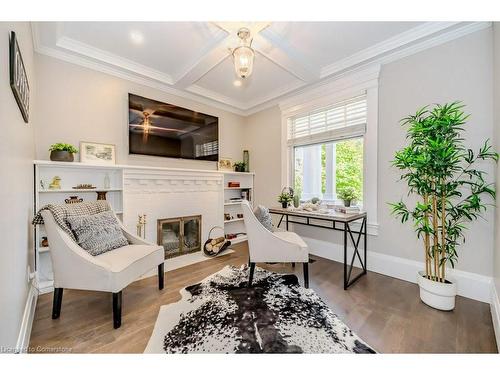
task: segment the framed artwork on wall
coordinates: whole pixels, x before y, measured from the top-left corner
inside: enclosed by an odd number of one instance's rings
[[[116,162],[116,154],[115,145],[111,144],[106,144],[91,142],[80,142],[80,162],[85,163],[97,164],[110,165],[114,165]]]
[[[10,85],[22,115],[25,123],[29,123],[29,108],[30,92],[28,79],[21,53],[17,40],[15,32],[11,31],[10,35],[9,50],[10,80]]]

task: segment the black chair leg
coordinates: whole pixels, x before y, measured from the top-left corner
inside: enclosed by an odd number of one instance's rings
[[[53,301],[52,319],[58,319],[60,316],[61,307],[62,303],[63,292],[63,288],[54,288]]]
[[[122,291],[121,291],[117,293],[113,293],[113,327],[116,329],[120,327],[121,325],[121,319],[122,299]]]
[[[303,263],[304,283],[305,288],[309,288],[309,279],[308,266],[308,262],[304,262],[306,263]]]
[[[163,290],[164,286],[164,263],[160,263],[162,264],[158,265],[158,286],[159,290]]]
[[[250,266],[249,277],[248,287],[251,287],[254,273],[255,268],[255,264],[254,262],[250,262]]]

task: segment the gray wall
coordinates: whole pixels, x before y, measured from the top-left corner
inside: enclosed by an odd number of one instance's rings
[[[500,153],[500,22],[494,22],[494,39],[493,43],[494,47],[494,116],[495,142],[496,148]],[[496,210],[494,255],[494,281],[497,293],[500,293],[500,210]],[[497,192],[500,196],[500,163],[497,167],[497,178],[496,180]]]
[[[405,144],[405,130],[399,126],[399,120],[424,105],[461,100],[467,105],[466,111],[472,115],[467,125],[466,140],[468,146],[478,148],[486,138],[493,139],[493,121],[492,82],[493,76],[492,53],[492,29],[486,29],[446,43],[383,66],[381,70],[379,85],[378,156],[378,212],[379,236],[370,238],[369,246],[371,251],[414,260],[423,261],[422,246],[416,238],[411,225],[403,225],[391,216],[387,203],[395,201],[407,195],[404,183],[399,183],[397,171],[389,166],[395,152]],[[246,146],[250,149],[260,149],[266,152],[253,153],[252,162],[255,167],[257,181],[264,175],[265,184],[256,184],[256,199],[269,205],[276,205],[276,197],[281,189],[279,177],[281,172],[275,162],[279,157],[280,132],[275,129],[281,126],[279,109],[275,108],[255,114],[247,119]],[[458,269],[491,276],[493,252],[494,211],[492,208],[485,216],[485,220],[480,220],[470,226],[466,244],[460,248]],[[329,241],[339,241],[331,231],[300,226],[296,231],[306,236]],[[489,172],[489,180],[494,181],[495,173],[493,165],[488,164],[480,166]],[[277,177],[269,178],[270,173]]]
[[[244,141],[245,149],[249,149],[250,161],[250,169],[257,172],[255,180],[255,198],[258,203],[267,206],[275,205],[277,197],[281,190],[281,176],[280,172],[282,163],[280,144],[281,130],[281,113],[279,107],[275,106],[248,117],[244,131]]]
[[[390,215],[386,203],[398,200],[406,194],[403,183],[397,183],[398,175],[396,170],[388,167],[396,149],[401,148],[405,143],[405,130],[398,125],[399,120],[424,105],[434,103],[444,103],[459,99],[467,106],[466,111],[472,115],[466,126],[465,138],[467,146],[477,149],[485,139],[493,139],[492,98],[492,36],[491,29],[486,29],[382,67],[379,90],[379,167],[378,190],[380,235],[373,241],[376,251],[411,259],[422,260],[422,253],[420,243],[416,246],[414,233],[410,225],[402,225]],[[480,220],[471,225],[467,242],[459,252],[459,263],[457,268],[489,276],[493,273],[491,265],[493,246],[493,208],[485,216],[485,220]],[[480,166],[489,172],[489,180],[494,181],[494,167],[490,164]]]
[[[48,147],[53,143],[60,142],[72,143],[79,148],[79,141],[91,141],[116,144],[117,163],[201,169],[216,169],[216,163],[137,155],[128,155],[128,93],[132,93],[153,99],[173,104],[219,117],[220,157],[232,157],[234,161],[242,159],[242,131],[244,120],[241,116],[151,88],[109,75],[39,54],[35,54],[36,72],[38,78],[38,108],[36,128],[36,158],[41,159],[49,159]]]
[[[16,345],[28,291],[28,266],[33,258],[31,242],[31,228],[30,221],[33,197],[32,189],[33,185],[33,170],[32,163],[34,156],[34,147],[33,128],[35,79],[33,67],[33,52],[30,23],[0,23],[0,48],[2,60],[0,67],[0,126],[1,130],[0,141],[0,206],[4,210],[0,218],[0,299],[1,303],[0,312],[0,346],[12,348]],[[9,63],[8,56],[10,31],[16,32],[27,73],[31,90],[31,120],[29,124],[25,124],[10,87],[9,78]]]

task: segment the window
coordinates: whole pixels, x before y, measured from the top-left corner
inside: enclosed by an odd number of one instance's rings
[[[363,194],[363,138],[356,138],[337,142],[332,142],[303,146],[298,146],[294,148],[294,189],[302,200],[308,200],[314,197],[318,197],[324,200],[328,200],[333,201],[337,199],[337,194],[342,188],[351,187],[355,190],[359,198],[358,203],[362,200]]]
[[[318,197],[324,200],[335,201],[338,193],[342,188],[353,187],[359,197],[358,203],[362,204],[363,194],[363,150],[364,142],[363,137],[366,129],[367,115],[366,95],[362,95],[320,110],[288,119],[288,144],[292,154],[292,165],[291,169],[294,189],[300,196],[302,200],[308,200],[314,197]]]

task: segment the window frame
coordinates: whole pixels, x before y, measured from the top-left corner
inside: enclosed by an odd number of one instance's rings
[[[378,95],[378,79],[380,71],[380,65],[339,78],[327,84],[307,90],[296,96],[286,99],[280,103],[281,115],[281,147],[282,163],[281,178],[282,186],[293,186],[294,178],[294,145],[288,146],[288,119],[295,116],[305,115],[310,112],[365,94],[367,102],[367,112],[366,131],[363,137],[363,208],[367,213],[368,221],[368,235],[378,235],[378,196],[377,192],[378,180]],[[331,141],[340,140],[336,138]]]
[[[364,150],[365,144],[365,135],[356,135],[348,137],[341,137],[333,138],[320,142],[316,142],[307,144],[293,145],[287,146],[291,148],[290,167],[290,171],[291,175],[289,181],[289,186],[293,188],[295,187],[295,149],[299,147],[305,147],[315,145],[321,145],[331,143],[337,143],[350,140],[357,139],[363,139],[363,198],[362,196],[363,206],[364,209],[365,187],[365,176],[364,178],[365,166],[364,168],[365,160]],[[330,204],[338,203],[339,199],[335,200],[325,199],[321,200]]]

